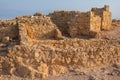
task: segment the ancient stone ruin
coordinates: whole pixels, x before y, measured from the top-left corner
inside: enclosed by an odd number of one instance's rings
[[[67,35],[71,37],[76,37],[81,35],[86,36],[93,36],[93,38],[96,34],[98,32],[102,30],[110,30],[112,26],[111,25],[112,17],[111,19],[112,15],[111,12],[109,10],[109,6],[104,6],[104,8],[92,8],[91,11],[87,12],[73,11],[55,11],[54,13],[50,13],[49,15],[54,23],[58,26],[61,31],[62,31],[63,35]]]
[[[1,27],[0,40],[4,37],[10,37],[11,39],[20,37],[19,38],[21,42],[29,42],[29,40],[34,39],[34,40],[49,39],[56,39],[58,38],[63,39],[62,35],[68,37],[77,37],[84,36],[95,37],[97,33],[98,33],[103,30],[110,30],[112,26],[111,25],[111,21],[112,21],[111,17],[111,13],[109,10],[109,6],[104,6],[104,8],[92,8],[91,11],[87,12],[71,11],[56,11],[53,13],[51,13],[47,16],[44,15],[40,13],[37,13],[33,16],[25,16],[17,17],[16,19],[12,20],[5,21],[1,21]]]
[[[111,23],[111,13],[109,10],[109,6],[104,6],[104,8],[92,8],[91,11],[87,12],[71,11],[58,11],[50,14],[46,16],[40,13],[37,13],[32,16],[20,16],[13,20],[1,20],[0,23],[0,75],[14,75],[22,77],[34,77],[45,78],[51,75],[54,75],[69,72],[70,69],[76,69],[81,67],[88,68],[100,66],[105,66],[110,65],[116,63],[120,63],[120,40],[96,39],[95,38],[96,35],[103,30],[109,30],[112,28]],[[84,39],[79,36],[83,36],[94,37],[91,39]]]

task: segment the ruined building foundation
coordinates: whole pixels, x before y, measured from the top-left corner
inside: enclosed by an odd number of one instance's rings
[[[76,69],[81,67],[88,68],[100,66],[105,66],[110,65],[116,63],[120,63],[120,40],[116,40],[96,39],[94,38],[89,40],[85,39],[81,39],[80,36],[86,36],[95,37],[97,33],[98,33],[103,30],[109,30],[112,28],[111,23],[111,13],[109,10],[109,6],[104,6],[104,8],[92,8],[91,11],[87,12],[71,11],[55,11],[54,13],[50,13],[48,16],[38,13],[32,16],[25,16],[17,17],[16,19],[4,21],[2,19],[0,22],[0,71],[0,75],[8,75],[13,74],[17,76],[24,77],[34,77],[45,78],[51,75],[54,75],[68,72],[71,68]]]
[[[71,37],[76,37],[81,35],[86,36],[93,36],[93,38],[96,34],[98,32],[102,30],[110,30],[112,26],[111,25],[112,18],[111,17],[112,15],[110,11],[109,10],[109,6],[104,6],[104,8],[92,8],[91,11],[87,12],[73,11],[55,11],[54,13],[50,13],[49,15],[54,23],[56,24],[63,33],[63,35],[69,35]]]

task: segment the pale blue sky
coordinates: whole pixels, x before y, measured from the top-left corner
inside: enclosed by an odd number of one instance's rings
[[[50,12],[53,12],[55,10],[78,10],[84,12],[84,11],[88,11],[93,7],[103,7],[106,3],[106,5],[110,5],[110,8],[113,14],[113,18],[120,18],[120,9],[119,11],[120,5],[120,0],[0,0],[0,19],[9,19],[17,17],[15,16],[26,15],[31,15],[37,12],[41,12],[46,14]]]

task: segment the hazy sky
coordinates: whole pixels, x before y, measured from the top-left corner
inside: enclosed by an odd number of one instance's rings
[[[17,17],[15,16],[26,15],[31,15],[37,12],[41,12],[46,14],[50,12],[53,12],[55,10],[75,10],[84,11],[88,11],[93,7],[103,7],[105,5],[110,5],[110,8],[113,14],[113,18],[120,18],[120,0],[0,0],[0,19],[9,19]]]

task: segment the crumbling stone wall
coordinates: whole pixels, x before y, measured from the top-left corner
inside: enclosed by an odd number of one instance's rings
[[[53,24],[50,18],[51,17],[48,17],[40,13],[36,13],[36,14],[33,15],[35,16],[20,16],[13,20],[7,20],[5,21],[1,20],[0,23],[0,41],[4,41],[6,39],[12,40],[16,39],[20,40],[21,43],[28,43],[32,41],[33,40],[49,39],[62,39],[62,35],[61,33],[54,23]]]
[[[44,40],[37,42],[36,41],[34,45],[26,45],[16,46],[12,48],[9,50],[9,54],[6,55],[9,57],[3,57],[1,58],[2,66],[2,71],[7,73],[8,74],[15,74],[20,76],[21,77],[40,77],[45,78],[51,75],[55,75],[57,74],[64,73],[72,69],[83,68],[81,67],[88,68],[100,66],[105,66],[117,63],[120,63],[120,41],[114,40],[84,40],[74,39],[72,40],[63,40],[59,41],[51,40]]]
[[[109,6],[105,5],[104,8],[93,8],[92,7],[91,12],[93,12],[94,15],[97,16],[101,17],[101,22],[98,23],[101,23],[101,30],[109,30],[113,27],[111,26],[112,20],[112,16],[111,18],[112,15],[110,11],[109,10]],[[92,22],[91,21],[91,23],[92,23]],[[91,27],[92,27],[92,26],[91,25]]]
[[[57,25],[63,34],[64,35],[70,36],[71,37],[84,36],[88,36],[95,37],[96,33],[102,30],[107,30],[111,29],[111,19],[112,21],[111,16],[112,16],[110,11],[109,10],[109,6],[104,6],[104,8],[92,8],[91,11],[87,12],[82,13],[84,12],[74,11],[56,11],[52,13],[49,14],[49,17],[50,15],[52,21]]]
[[[101,31],[101,17],[99,16],[97,16],[93,13],[95,12],[90,12],[90,23],[91,21],[90,26],[90,31],[97,32]]]
[[[17,39],[19,34],[18,25],[17,27],[16,20],[7,20],[5,21],[1,20],[0,23],[0,41],[1,41],[5,40],[3,39],[7,37],[12,40],[13,39]]]
[[[102,30],[107,30],[111,29],[111,12],[109,10],[109,6],[104,6],[104,8],[92,8],[90,12],[86,12],[72,11],[56,11],[53,13],[51,13],[48,15],[49,17],[42,15],[44,14],[38,13],[34,14],[34,16],[27,16],[19,17],[16,19],[12,21],[13,20],[7,21],[0,21],[0,27],[1,25],[0,32],[0,39],[1,41],[3,37],[7,36],[11,38],[11,39],[15,38],[20,37],[22,43],[23,42],[28,42],[32,40],[33,39],[39,40],[42,39],[53,39],[57,38],[58,39],[62,39],[62,33],[63,35],[63,36],[72,37],[78,37],[82,36],[95,37],[98,32]],[[19,27],[19,31],[18,29]]]
[[[88,12],[85,13],[77,11],[56,11],[53,13],[49,14],[49,16],[50,16],[52,21],[57,25],[57,28],[58,26],[61,32],[62,32],[64,36],[68,36],[75,37],[82,35],[89,35],[90,31],[89,29],[90,23],[90,13]]]
[[[80,67],[88,68],[100,66],[105,66],[117,63],[120,63],[120,40],[105,40],[98,39],[100,40],[93,39],[89,40],[73,39],[65,38],[64,40],[61,33],[62,32],[65,36],[77,37],[82,35],[87,36],[95,36],[96,33],[104,29],[106,30],[111,27],[110,26],[110,20],[108,20],[111,16],[106,13],[109,13],[108,8],[106,5],[105,8],[97,9],[93,9],[89,12],[85,12],[85,13],[81,12],[71,11],[60,11],[49,14],[50,17],[48,17],[38,13],[33,16],[27,16],[17,17],[15,21],[5,21],[0,22],[0,37],[1,39],[6,36],[8,36],[13,39],[17,37],[19,37],[21,43],[24,43],[21,45],[22,44],[17,45],[10,42],[10,44],[0,44],[1,51],[4,50],[5,54],[4,56],[2,52],[2,55],[0,51],[0,75],[3,74],[8,74],[6,75],[14,74],[21,77],[34,77],[45,78],[49,76],[50,75],[54,75],[67,72],[68,71],[72,69],[82,68]],[[59,39],[63,39],[63,40],[51,40],[56,38]],[[47,39],[52,39],[50,40],[45,40]],[[61,31],[60,33],[59,28]],[[107,19],[107,21],[104,20]]]
[[[48,16],[50,16],[52,21],[54,22],[52,23],[55,23],[60,30],[64,36],[69,36],[68,29],[69,29],[69,25],[68,24],[72,21],[70,20],[75,19],[75,15],[81,12],[73,11],[54,11],[54,12],[49,14]]]
[[[82,13],[74,14],[75,16],[72,18],[71,19],[68,25],[69,26],[68,31],[69,35],[72,37],[86,36],[92,36],[93,35],[94,36],[90,30],[90,12],[84,12],[86,13],[80,12]]]
[[[19,17],[17,19],[19,29],[19,33],[21,42],[22,42],[26,43],[32,41],[30,40],[34,40],[49,39],[55,39],[55,35],[56,33],[55,32],[57,28],[56,25],[51,22],[50,18],[45,16],[41,14],[42,15],[36,16],[38,15],[33,16],[29,16]]]

